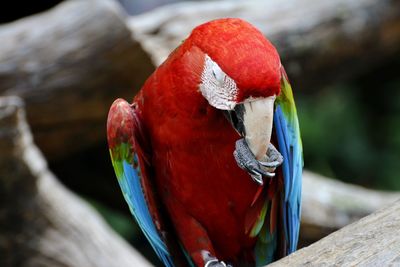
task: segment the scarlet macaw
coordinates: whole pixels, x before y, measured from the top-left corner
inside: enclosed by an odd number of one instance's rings
[[[195,28],[189,36],[148,79],[131,104],[118,98],[110,108],[107,125],[108,142],[112,161],[121,189],[133,215],[159,257],[166,266],[262,266],[295,251],[298,242],[301,195],[302,148],[296,110],[290,85],[276,49],[256,28],[241,19],[219,19],[201,25]]]

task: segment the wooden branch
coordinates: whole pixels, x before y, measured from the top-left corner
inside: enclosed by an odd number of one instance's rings
[[[209,1],[178,3],[165,6],[144,14],[133,17],[129,20],[130,27],[157,65],[161,63],[171,51],[185,38],[195,26],[213,19],[225,17],[238,17],[248,20],[263,32],[277,47],[290,78],[297,90],[315,88],[323,84],[351,77],[368,70],[373,66],[390,60],[400,52],[400,0],[338,0],[330,1],[300,0],[282,1],[278,0],[262,1],[226,1]]]
[[[303,175],[302,210],[302,221],[300,235],[300,246],[308,245],[349,224],[358,220],[399,199],[400,199],[400,193],[394,193],[366,189],[362,187],[345,183],[324,177],[308,171],[305,171]]]
[[[304,248],[281,260],[268,266],[274,267],[283,266],[400,266],[400,200],[387,207],[352,224],[334,233],[306,248]]]
[[[63,3],[47,12],[23,19],[0,27],[0,95],[17,95],[25,99],[29,121],[35,136],[35,140],[47,156],[52,159],[80,150],[104,140],[105,124],[109,106],[116,97],[131,99],[135,93],[132,89],[139,89],[154,68],[149,58],[138,43],[133,40],[131,34],[124,21],[125,15],[118,4],[110,0],[70,0]]]
[[[70,267],[93,266],[115,267],[128,266],[152,266],[107,226],[100,215],[74,194],[61,185],[49,170],[41,153],[33,143],[29,128],[25,120],[25,115],[21,98],[15,97],[1,97],[0,102],[0,236],[0,266],[35,266]]]

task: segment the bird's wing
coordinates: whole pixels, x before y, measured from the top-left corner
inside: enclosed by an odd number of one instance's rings
[[[166,266],[174,266],[171,256],[167,248],[165,239],[161,233],[161,228],[160,217],[155,204],[155,197],[151,189],[151,180],[149,180],[151,173],[149,151],[149,147],[144,134],[141,121],[141,114],[139,109],[129,105],[125,100],[117,99],[110,108],[107,124],[107,134],[110,154],[112,162],[117,178],[125,199],[135,219],[152,246],[158,256]]]
[[[273,135],[273,141],[277,146],[284,159],[282,166],[276,170],[276,176],[271,179],[265,189],[263,197],[259,197],[254,203],[252,207],[255,211],[251,218],[249,226],[251,226],[250,236],[257,236],[257,242],[255,250],[256,266],[263,266],[296,250],[298,240],[300,221],[302,171],[303,165],[302,146],[300,136],[299,126],[291,87],[283,67],[282,66],[281,92],[276,101],[276,106],[274,114],[274,125],[275,131]]]
[[[302,146],[299,126],[296,109],[291,86],[289,82],[285,71],[282,66],[281,92],[276,101],[276,109],[274,115],[274,123],[279,150],[283,156],[284,160],[282,165],[283,183],[282,209],[283,230],[286,245],[285,248],[286,254],[290,254],[296,250],[298,239],[300,223],[301,205],[302,176],[303,160]]]

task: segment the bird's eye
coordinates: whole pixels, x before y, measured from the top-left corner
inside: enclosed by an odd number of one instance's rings
[[[212,73],[217,82],[220,82],[218,83],[223,84],[224,80],[224,79],[226,75],[218,65],[219,64],[213,64],[212,67]]]
[[[202,73],[201,78],[200,90],[204,97],[208,100],[209,104],[219,109],[224,110],[232,110],[236,104],[236,98],[238,91],[236,84],[233,79],[228,76],[208,55],[206,55],[204,68]]]

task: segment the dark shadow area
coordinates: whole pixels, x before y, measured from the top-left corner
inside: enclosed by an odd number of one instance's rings
[[[62,2],[62,0],[36,0],[31,4],[28,2],[22,1],[3,1],[0,7],[0,24],[9,22],[28,16],[45,11],[49,9]]]

